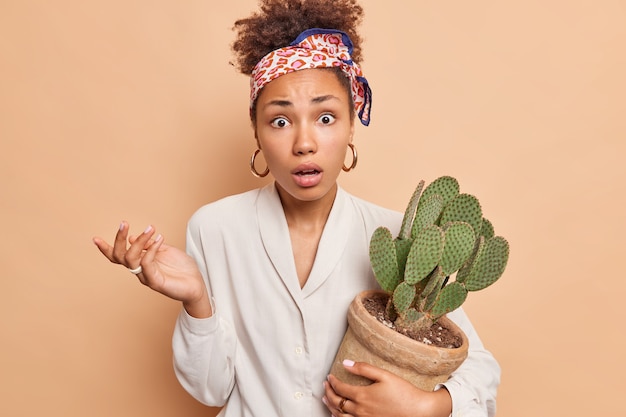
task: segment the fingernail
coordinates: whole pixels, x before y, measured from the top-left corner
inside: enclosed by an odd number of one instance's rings
[[[119,229],[120,231],[123,230],[124,226],[124,222],[122,221],[120,224]]]
[[[322,398],[322,402],[326,405],[328,405],[328,401],[325,396],[323,397]]]
[[[150,233],[148,232],[152,231],[152,226],[150,225],[145,229],[144,233]]]
[[[346,359],[342,362],[344,366],[350,367],[354,366],[355,362],[351,360],[347,359]]]
[[[162,235],[160,234],[155,238],[155,242],[159,242],[162,238]]]

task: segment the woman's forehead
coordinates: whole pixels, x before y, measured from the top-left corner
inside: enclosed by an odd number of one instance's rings
[[[321,69],[308,69],[296,71],[279,77],[265,85],[258,99],[259,103],[266,102],[278,99],[308,99],[312,99],[318,97],[332,95],[342,100],[347,99],[347,93],[344,87],[340,82],[335,72]]]

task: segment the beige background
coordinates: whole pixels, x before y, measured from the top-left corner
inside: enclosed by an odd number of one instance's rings
[[[0,270],[1,288],[0,319],[0,416],[209,416],[215,413],[196,403],[176,384],[171,365],[170,334],[179,305],[143,288],[127,271],[109,264],[90,242],[93,234],[111,239],[121,219],[127,220],[136,232],[153,223],[171,244],[183,246],[186,220],[203,203],[264,184],[250,175],[246,164],[254,146],[247,116],[247,79],[229,67],[232,22],[255,8],[255,0],[207,1],[105,0],[0,1]],[[498,416],[623,416],[626,337],[624,331],[626,284],[623,273],[625,221],[626,83],[626,2],[622,0],[429,1],[365,1],[365,72],[374,89],[373,125],[358,129],[356,140],[360,157],[358,169],[339,179],[350,192],[400,211],[417,181],[447,174],[457,176],[464,191],[478,195],[499,233],[510,239],[512,254],[506,276],[489,290],[471,295],[466,307],[485,342],[503,366]]]

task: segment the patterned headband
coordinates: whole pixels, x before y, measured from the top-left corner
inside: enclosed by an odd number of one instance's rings
[[[362,75],[360,67],[352,61],[351,56],[353,45],[347,34],[338,30],[320,29],[316,28],[303,31],[291,45],[271,52],[261,59],[253,69],[250,82],[251,88],[250,105],[251,109],[262,88],[271,81],[281,76],[294,71],[313,68],[339,67],[350,80],[352,97],[357,114],[363,125],[369,125],[372,96],[371,90],[367,81]]]

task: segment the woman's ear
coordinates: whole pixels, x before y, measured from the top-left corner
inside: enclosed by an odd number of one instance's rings
[[[355,130],[355,118],[353,118],[352,121],[350,129],[350,141],[348,142],[352,143],[353,141]]]
[[[257,131],[255,127],[254,130],[254,138],[257,145],[258,149],[261,149],[260,140],[259,142]]]

